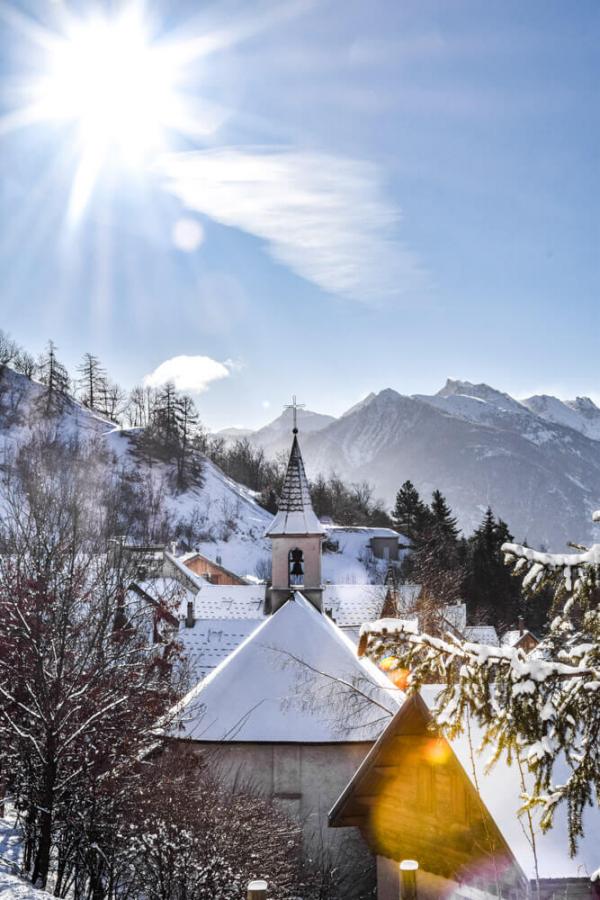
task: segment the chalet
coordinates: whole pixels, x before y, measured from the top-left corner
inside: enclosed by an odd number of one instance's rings
[[[566,812],[559,809],[553,829],[542,835],[536,817],[518,816],[522,789],[520,769],[500,761],[488,772],[478,749],[482,735],[475,723],[470,723],[465,734],[449,741],[434,730],[431,712],[439,687],[428,686],[402,704],[331,809],[328,817],[331,828],[358,830],[377,858],[377,900],[397,900],[402,894],[402,861],[411,860],[418,864],[416,880],[418,898],[472,898],[478,900],[494,897],[557,900],[599,896],[590,878],[597,866],[600,843],[600,818],[597,811],[588,811],[585,824],[585,838],[581,840],[576,858],[569,857]]]
[[[205,579],[211,584],[228,585],[243,585],[248,584],[248,581],[237,574],[224,567],[219,561],[214,561],[197,551],[192,551],[176,558],[194,574]]]
[[[539,639],[530,631],[524,627],[523,620],[519,618],[519,624],[517,629],[511,630],[502,635],[501,644],[509,647],[522,649],[527,654],[531,653],[540,643]]]

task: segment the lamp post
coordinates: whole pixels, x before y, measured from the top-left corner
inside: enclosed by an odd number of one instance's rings
[[[407,859],[400,862],[401,888],[401,896],[402,900],[417,900],[417,893],[416,874],[419,867],[418,862],[414,860]]]
[[[247,889],[247,900],[266,900],[267,896],[267,882],[263,880],[254,880],[249,883]]]

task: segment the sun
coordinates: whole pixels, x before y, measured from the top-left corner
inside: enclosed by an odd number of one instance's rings
[[[109,165],[149,168],[161,152],[171,148],[171,140],[175,134],[196,134],[198,124],[188,108],[182,83],[190,56],[180,44],[162,41],[153,35],[139,8],[132,5],[113,15],[96,13],[86,18],[68,17],[59,32],[47,32],[42,43],[36,75],[27,84],[28,103],[24,118],[28,124],[52,123],[65,126],[70,150],[77,161],[69,207],[72,216],[78,217],[89,199],[102,169]]]
[[[104,152],[112,147],[122,152],[125,158],[137,159],[161,145],[165,130],[178,117],[180,101],[176,91],[176,69],[165,52],[151,43],[139,16],[132,10],[113,20],[100,18],[82,23],[73,23],[64,39],[53,48],[48,61],[48,72],[39,80],[37,101],[41,114],[51,119],[76,121],[83,146],[92,150]]]

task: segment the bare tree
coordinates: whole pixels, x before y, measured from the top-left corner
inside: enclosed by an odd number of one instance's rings
[[[16,803],[25,836],[25,865],[33,881],[45,886],[51,866],[55,868],[59,896],[68,890],[81,897],[72,879],[92,845],[81,845],[82,834],[92,842],[95,826],[82,831],[82,823],[104,823],[111,818],[115,793],[124,790],[131,767],[149,741],[148,723],[166,712],[176,696],[169,677],[171,645],[152,646],[143,607],[129,604],[124,589],[129,580],[123,559],[108,539],[121,527],[119,478],[109,479],[96,448],[63,441],[47,432],[38,434],[17,453],[4,479],[5,513],[0,528],[0,740],[3,750],[3,772]]]

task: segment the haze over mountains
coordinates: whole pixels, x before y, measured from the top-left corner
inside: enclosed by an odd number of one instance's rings
[[[597,526],[592,526],[591,513],[600,506],[600,410],[588,397],[566,402],[543,394],[520,401],[487,385],[450,380],[437,394],[405,396],[389,388],[370,395],[337,419],[301,410],[298,415],[302,449],[309,476],[334,471],[347,481],[368,481],[390,506],[401,483],[410,478],[426,499],[436,487],[442,489],[466,534],[478,525],[488,505],[508,523],[517,539],[559,550],[570,540],[586,542],[600,539]],[[271,457],[289,448],[291,413],[288,409],[273,422],[255,432],[246,434]]]

